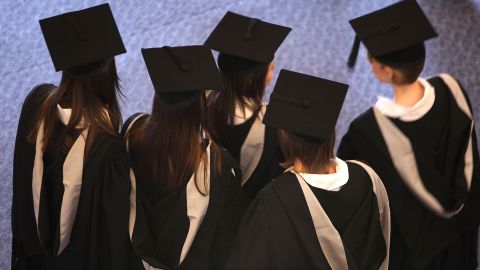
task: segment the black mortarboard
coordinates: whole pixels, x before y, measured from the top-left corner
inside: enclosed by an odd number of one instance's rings
[[[232,72],[241,71],[252,68],[259,63],[267,64],[273,60],[275,53],[286,37],[291,30],[291,28],[262,21],[261,20],[240,15],[229,11],[225,15],[204,43],[212,49],[220,52],[219,61],[219,66],[222,71]],[[222,60],[221,54],[225,56]]]
[[[309,143],[322,143],[332,136],[340,112],[348,89],[348,85],[341,83],[283,69],[280,73],[276,84],[271,96],[263,122],[267,125],[282,129]]]
[[[395,67],[408,67],[424,61],[425,57],[425,48],[423,42],[437,36],[437,34],[427,18],[418,4],[415,0],[405,0],[360,17],[351,20],[350,23],[356,33],[355,41],[348,62],[348,66],[352,68],[355,64],[361,40],[369,52],[372,56],[385,64]]]
[[[142,49],[142,54],[145,62],[156,93],[166,105],[171,105],[172,108],[180,108],[190,104],[205,90],[219,90],[223,89],[223,85],[222,78],[215,63],[211,50],[205,46],[199,45],[197,46],[167,47]]]
[[[75,76],[84,75],[92,71],[101,66],[104,61],[110,57],[120,54],[127,52],[126,51],[108,3],[82,10],[71,12],[40,20],[39,22],[56,71],[67,70]]]

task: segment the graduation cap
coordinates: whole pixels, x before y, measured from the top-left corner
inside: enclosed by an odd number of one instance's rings
[[[331,137],[333,132],[347,92],[348,85],[341,83],[320,78],[283,69],[280,72],[278,80],[272,93],[270,99],[263,121],[266,125],[272,126],[286,131],[305,142],[315,144],[319,144]]]
[[[165,46],[161,48],[143,48],[142,53],[148,72],[153,84],[156,93],[167,107],[174,109],[184,108],[189,105],[205,90],[219,90],[223,89],[223,82],[210,49],[207,46],[197,45],[195,46],[171,47]]]
[[[111,11],[109,4],[107,3],[82,10],[71,12],[40,20],[39,22],[51,57],[56,71],[65,70],[76,76],[85,75],[94,71],[105,63],[105,60],[113,56],[125,53],[126,51]]]
[[[291,28],[262,21],[261,20],[240,15],[229,11],[224,16],[204,43],[212,49],[220,52],[218,60],[220,70],[228,72],[235,72],[249,70],[261,64],[269,64],[274,58],[274,54],[291,30]]]
[[[424,41],[438,36],[434,29],[418,4],[415,0],[405,0],[360,17],[351,20],[350,23],[356,34],[355,40],[349,57],[348,64],[350,68],[354,67],[358,53],[360,42],[363,42],[370,54],[381,62],[394,67],[407,67],[416,65],[424,61],[425,57],[425,52]]]

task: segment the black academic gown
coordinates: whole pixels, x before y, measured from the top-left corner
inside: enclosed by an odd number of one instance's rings
[[[303,193],[296,176],[290,172],[282,174],[263,189],[251,204],[244,216],[228,262],[226,269],[331,269],[317,237],[312,219]],[[349,181],[337,192],[321,190],[310,186],[332,223],[340,234],[344,247],[349,269],[378,269],[386,257],[386,242],[382,233],[376,196],[372,189],[372,182],[365,170],[358,165],[347,162],[349,173]]]
[[[12,217],[12,269],[129,269],[129,258],[133,255],[128,235],[129,193],[130,188],[128,175],[129,161],[120,139],[104,134],[99,134],[92,144],[90,151],[84,162],[81,192],[69,243],[58,256],[60,233],[59,217],[64,189],[62,183],[62,166],[66,155],[46,152],[43,157],[44,167],[43,181],[40,196],[39,224],[37,229],[32,191],[32,174],[36,145],[28,143],[26,138],[41,105],[47,96],[55,87],[51,85],[40,85],[33,90],[25,100],[19,122],[17,133],[14,156]],[[58,132],[62,132],[65,126],[59,122]]]
[[[215,151],[210,151],[211,161],[221,159],[221,171],[217,174],[213,173],[213,161],[210,166],[210,184],[209,201],[207,211],[184,260],[180,263],[181,252],[189,230],[190,223],[187,213],[187,193],[185,188],[179,193],[166,190],[157,183],[142,177],[141,172],[135,172],[136,192],[136,212],[131,242],[138,257],[137,265],[141,265],[142,261],[146,262],[149,266],[162,269],[222,269],[229,252],[240,221],[249,201],[240,186],[238,177],[240,173],[235,162],[225,150],[221,149],[220,156],[215,156]],[[136,113],[126,121],[125,127],[129,126],[133,119],[140,115]],[[132,127],[142,121],[140,116],[138,121],[133,122]],[[142,265],[137,269],[143,269]]]
[[[264,144],[260,159],[255,169],[242,187],[246,194],[247,194],[252,200],[260,189],[261,189],[273,179],[282,173],[284,171],[279,164],[283,161],[283,155],[278,143],[277,129],[269,126],[265,126]],[[228,135],[219,139],[219,143],[230,153],[235,160],[239,163],[242,158],[250,159],[253,157],[241,157],[241,149],[244,144],[248,134],[258,116],[259,110],[253,114],[253,116],[243,123],[238,125],[230,125]]]
[[[480,208],[479,163],[475,128],[472,135],[473,155],[473,174],[470,192],[466,190],[464,170],[464,159],[468,141],[471,121],[459,107],[447,85],[438,76],[428,80],[435,90],[435,101],[433,107],[420,119],[410,122],[403,122],[398,119],[389,119],[410,139],[421,180],[426,188],[440,203],[446,210],[456,210],[460,204],[464,203],[463,209],[456,215],[449,219],[440,217],[423,204],[405,183],[394,166],[373,111],[370,109],[353,121],[347,133],[343,138],[339,147],[338,156],[344,159],[357,159],[367,161],[380,176],[388,192],[392,214],[392,224],[390,269],[475,269],[477,262],[477,240]],[[462,89],[463,94],[468,102],[468,97]]]

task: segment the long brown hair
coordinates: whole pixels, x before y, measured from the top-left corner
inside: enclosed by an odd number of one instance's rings
[[[216,139],[227,137],[229,124],[233,123],[235,112],[235,104],[239,103],[242,108],[246,107],[254,111],[258,110],[261,105],[265,90],[265,79],[268,73],[269,64],[259,63],[254,67],[248,71],[238,72],[231,72],[221,71],[225,89],[221,91],[214,91],[210,94],[208,102],[209,106],[210,131],[215,134]],[[253,101],[253,104],[247,103],[247,99]],[[220,53],[218,59],[225,56]]]
[[[307,171],[313,173],[326,173],[330,167],[334,164],[333,160],[335,157],[333,152],[335,143],[335,133],[333,133],[331,137],[320,144],[313,144],[302,141],[294,135],[282,129],[278,129],[278,136],[280,147],[286,160],[281,164],[285,169],[294,166],[295,160],[299,160]]]
[[[157,93],[154,97],[151,115],[142,119],[129,130],[125,136],[128,140],[129,150],[134,171],[147,181],[153,181],[169,191],[180,192],[185,186],[191,175],[197,170],[203,160],[205,173],[208,165],[205,145],[200,140],[204,134],[208,135],[205,130],[207,123],[205,93],[202,93],[193,103],[183,108],[173,110],[165,105]],[[210,160],[214,165],[211,174],[218,173],[221,169],[219,149],[212,141],[210,145],[212,152]],[[209,192],[199,187],[198,179],[195,174],[195,182],[197,189],[205,195]],[[205,183],[201,183],[204,188]]]
[[[122,120],[118,102],[117,95],[121,93],[119,85],[119,79],[116,70],[115,61],[113,57],[106,60],[106,63],[90,74],[79,77],[72,76],[69,72],[64,71],[59,85],[46,99],[42,105],[37,118],[36,124],[28,135],[28,140],[33,143],[36,138],[42,119],[44,123],[44,151],[50,148],[54,142],[52,141],[55,127],[59,120],[57,109],[57,104],[72,109],[71,117],[64,133],[63,144],[63,150],[68,149],[73,143],[73,135],[77,126],[83,121],[84,125],[89,127],[89,133],[87,137],[85,154],[87,154],[94,140],[99,133],[105,133],[117,137]]]

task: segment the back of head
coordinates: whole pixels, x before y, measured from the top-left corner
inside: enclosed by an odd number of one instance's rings
[[[263,121],[265,125],[274,127],[278,129],[279,144],[286,161],[283,166],[290,167],[300,161],[304,171],[314,173],[324,173],[328,171],[334,162],[335,127],[348,89],[348,85],[322,78],[287,70],[281,70],[276,84],[271,96]]]
[[[356,34],[355,39],[348,62],[348,67],[353,68],[355,64],[360,44],[363,43],[371,56],[386,65],[396,68],[406,70],[411,68],[418,70],[421,63],[422,67],[425,59],[425,49],[424,42],[430,39],[437,37],[438,35],[418,3],[414,0],[400,1],[384,8],[375,11],[350,20],[350,23]],[[407,81],[413,77],[407,73]]]
[[[212,93],[209,97],[209,110],[210,128],[214,134],[220,138],[224,138],[228,132],[228,127],[233,121],[235,114],[235,108],[237,104],[242,108],[247,108],[255,112],[261,106],[266,86],[266,79],[269,69],[269,64],[256,62],[225,54],[219,52],[218,61],[224,84],[224,90]]]
[[[29,136],[29,140],[34,140],[41,121],[45,121],[44,147],[48,148],[51,142],[54,126],[58,120],[57,113],[57,105],[64,107],[71,108],[71,116],[67,125],[65,135],[66,147],[70,143],[69,138],[74,137],[75,129],[88,127],[89,131],[86,143],[86,153],[98,133],[106,133],[116,137],[122,120],[117,99],[117,92],[119,92],[119,86],[114,57],[115,56],[126,52],[109,4],[105,3],[100,5],[61,14],[40,20],[40,26],[54,66],[57,71],[62,71],[62,78],[58,87],[45,101],[40,111],[38,121]]]
[[[270,64],[273,60],[275,53],[290,32],[291,28],[275,24],[258,19],[234,13],[229,11],[222,18],[205,42],[210,48],[219,52],[218,59],[218,65],[223,77],[226,90],[212,95],[209,101],[210,113],[214,131],[219,138],[227,136],[229,124],[233,123],[236,104],[243,108],[248,105],[252,110],[258,109],[262,101],[265,89],[266,80]],[[246,102],[247,98],[250,104]]]
[[[205,160],[205,152],[208,142],[204,128],[206,124],[206,95],[202,92],[194,101],[190,101],[188,105],[173,109],[163,100],[183,99],[180,97],[171,97],[180,93],[170,94],[170,96],[155,94],[151,114],[146,120],[142,122],[128,134],[130,145],[130,152],[132,159],[132,165],[136,172],[140,174],[143,179],[157,183],[167,190],[177,192],[183,188],[192,174],[196,171],[202,160]]]
[[[279,144],[285,158],[285,162],[281,164],[285,169],[294,166],[296,161],[301,163],[305,172],[319,174],[328,172],[329,168],[334,165],[334,159],[335,157],[333,152],[335,144],[335,133],[323,142],[319,143],[311,143],[314,142],[305,140],[305,136],[299,136],[279,128],[278,133]]]
[[[196,172],[198,167],[203,164],[205,173],[209,162],[205,153],[209,144],[208,134],[205,130],[207,114],[205,89],[219,90],[223,88],[222,81],[211,52],[207,47],[195,45],[177,47],[147,48],[142,49],[142,54],[155,91],[152,112],[149,118],[139,123],[138,129],[132,129],[127,136],[129,140],[133,169],[146,180],[153,182],[170,191],[180,192],[186,184],[192,174]],[[202,194],[205,189],[199,188],[197,175],[195,173],[195,183]],[[213,142],[210,149],[215,150]]]
[[[57,114],[57,104],[62,107],[71,109],[71,116],[66,128],[64,144],[66,150],[72,143],[70,139],[73,135],[78,127],[82,128],[89,127],[89,133],[86,147],[87,152],[97,134],[104,133],[114,136],[118,136],[118,131],[122,121],[117,96],[119,92],[119,81],[116,70],[115,61],[113,57],[105,60],[103,64],[94,70],[81,76],[72,75],[69,71],[63,71],[61,81],[56,90],[50,94],[43,104],[38,115],[37,126],[33,128],[29,136],[30,141],[34,141],[41,121],[44,120],[44,145],[46,149],[51,145],[55,125],[59,120]]]
[[[398,51],[377,57],[373,57],[369,52],[368,57],[376,60],[382,64],[387,66],[391,68],[393,72],[392,82],[398,85],[407,84],[411,84],[415,82],[418,78],[423,70],[426,57],[426,51],[424,43],[422,42]]]

